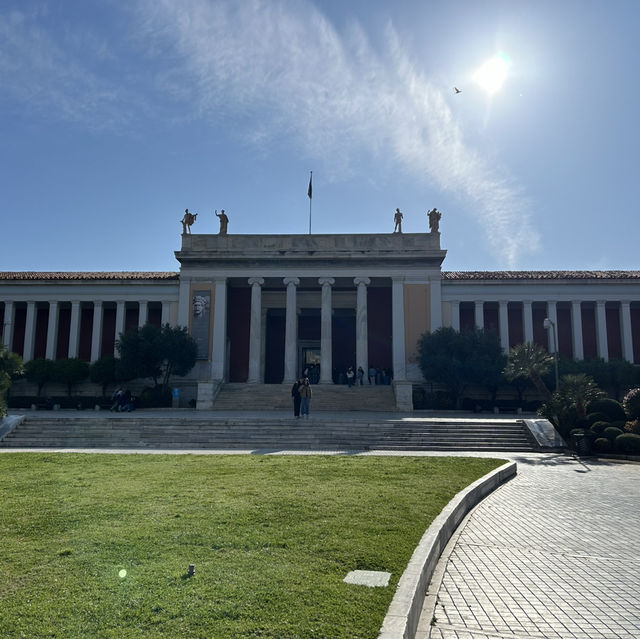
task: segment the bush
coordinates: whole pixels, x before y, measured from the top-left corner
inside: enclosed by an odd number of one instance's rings
[[[615,445],[616,449],[622,452],[633,453],[640,453],[640,435],[629,433],[625,433],[618,436],[615,440]]]
[[[640,388],[631,389],[624,398],[622,403],[625,414],[631,420],[640,418]]]
[[[607,452],[611,450],[612,446],[610,440],[604,437],[600,437],[595,440],[593,444],[594,450],[601,452]]]
[[[590,430],[593,434],[597,435],[601,435],[605,428],[606,428],[612,425],[607,421],[597,421],[591,425]]]
[[[619,421],[614,421],[610,422],[610,426],[616,427],[622,430],[624,430],[627,422],[626,420],[621,420]]]
[[[596,422],[601,421],[608,422],[611,420],[607,414],[600,412],[594,412],[588,414],[586,418],[587,422],[592,425]]]
[[[413,392],[413,405],[415,409],[426,409],[453,410],[455,407],[455,401],[448,392],[440,391],[429,393],[425,392],[424,389],[418,388]]]
[[[171,407],[172,401],[171,389],[164,389],[160,386],[156,386],[154,387],[145,387],[142,391],[135,405],[138,407],[144,408]]]
[[[613,443],[617,437],[624,433],[620,428],[609,426],[603,430],[602,435],[608,439]]]
[[[587,413],[602,413],[607,416],[609,422],[624,420],[626,415],[622,405],[615,400],[608,398],[600,398],[602,399],[597,399],[590,402],[587,407]]]

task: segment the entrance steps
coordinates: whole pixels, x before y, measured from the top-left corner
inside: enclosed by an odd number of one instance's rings
[[[368,385],[348,387],[347,385],[321,384],[313,384],[312,389],[311,408],[312,412],[319,411],[341,412],[346,411],[381,411],[392,412],[396,410],[395,398],[392,385]],[[291,384],[262,384],[229,383],[222,385],[213,405],[213,410],[293,410],[293,400],[291,396]]]
[[[402,418],[389,418],[370,416],[366,419],[342,418],[334,414],[329,418],[316,413],[309,419],[286,417],[271,417],[223,416],[217,417],[212,410],[205,418],[194,412],[181,416],[145,416],[115,415],[107,417],[72,415],[61,417],[29,416],[0,442],[1,448],[52,448],[163,449],[173,450],[206,449],[326,450],[485,451],[534,451],[539,449],[524,421],[515,419],[493,420]]]

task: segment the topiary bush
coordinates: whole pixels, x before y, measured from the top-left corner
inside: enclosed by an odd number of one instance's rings
[[[604,437],[601,437],[594,440],[593,446],[596,451],[603,452],[609,452],[612,447],[610,440]]]
[[[628,420],[619,420],[621,421],[616,421],[610,422],[610,426],[616,427],[619,428],[624,431],[627,421]]]
[[[593,434],[597,435],[601,435],[605,428],[606,428],[612,425],[607,421],[597,421],[591,425],[590,430]]]
[[[624,411],[627,417],[632,420],[640,418],[640,388],[634,388],[627,393],[624,398],[622,403]]]
[[[595,412],[593,413],[589,413],[586,418],[587,422],[592,425],[596,422],[600,421],[609,422],[610,420],[607,414],[600,412]]]
[[[600,398],[602,399],[597,399],[590,402],[587,407],[587,414],[596,413],[602,413],[607,416],[608,421],[615,421],[624,420],[626,416],[623,406],[615,400],[608,398]]]
[[[603,430],[602,435],[608,439],[613,443],[617,437],[624,433],[620,428],[609,426]]]
[[[640,435],[629,433],[624,433],[615,438],[615,446],[618,451],[628,453],[640,453]]]

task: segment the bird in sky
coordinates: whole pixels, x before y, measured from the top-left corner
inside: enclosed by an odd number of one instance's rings
[[[461,93],[461,90],[460,90],[456,87],[454,85],[453,90],[454,88],[454,93],[456,94]]]

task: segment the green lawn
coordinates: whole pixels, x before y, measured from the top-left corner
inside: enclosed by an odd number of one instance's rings
[[[398,581],[419,539],[440,510],[458,491],[503,462],[486,459],[320,456],[238,456],[31,454],[9,453],[0,456],[0,637],[172,637],[292,637],[376,637]],[[353,569],[385,570],[392,573],[390,588],[372,588],[344,584],[343,577]],[[189,563],[196,565],[196,576],[186,575]]]

